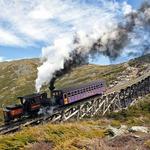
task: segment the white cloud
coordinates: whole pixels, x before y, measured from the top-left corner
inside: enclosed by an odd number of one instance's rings
[[[87,5],[84,1],[80,4],[80,0],[75,1],[69,0],[64,0],[66,1],[60,0],[35,0],[31,1],[25,0],[11,0],[3,1],[5,0],[0,0],[0,11],[1,9],[0,18],[0,28],[4,33],[0,37],[0,45],[18,45],[22,46],[26,45],[27,46],[33,44],[38,41],[43,42],[47,44],[53,41],[57,37],[61,34],[70,32],[74,32],[78,29],[84,30],[88,30],[87,28],[91,27],[91,25],[96,26],[98,22],[100,25],[105,18],[109,19],[110,18],[112,19],[116,16],[108,16],[107,10],[109,10],[112,15],[116,10],[118,6],[116,2],[116,5],[112,5],[112,3],[107,4],[104,0],[100,0],[107,6],[105,6],[106,12],[103,11],[100,7],[96,7],[93,5]],[[97,20],[98,15],[101,21]],[[109,21],[108,24],[109,27]]]
[[[13,45],[17,46],[24,45],[24,42],[14,34],[10,32],[0,28],[0,45]]]
[[[4,61],[4,57],[1,57],[0,55],[0,62]]]

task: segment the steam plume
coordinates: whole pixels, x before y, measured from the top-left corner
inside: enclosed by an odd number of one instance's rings
[[[59,37],[54,40],[53,44],[42,49],[42,55],[43,65],[38,68],[38,77],[36,81],[36,88],[38,92],[42,85],[50,83],[50,87],[52,91],[54,88],[54,83],[57,77],[59,77],[68,72],[74,67],[88,62],[90,57],[92,57],[98,54],[102,54],[109,57],[112,61],[113,60],[122,55],[128,56],[129,55],[141,55],[149,52],[149,48],[150,44],[149,40],[150,34],[150,7],[149,3],[144,3],[141,8],[137,11],[133,10],[132,7],[125,2],[121,4],[108,1],[99,0],[96,6],[87,5],[81,5],[81,9],[85,9],[83,14],[76,20],[70,21],[70,25],[74,26],[65,33],[60,33]],[[100,7],[97,6],[98,5],[99,3]]]

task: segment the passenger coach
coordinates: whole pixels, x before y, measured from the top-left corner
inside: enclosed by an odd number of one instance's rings
[[[74,88],[70,88],[58,90],[53,90],[52,94],[52,98],[53,97],[55,98],[55,102],[59,105],[64,105],[76,102],[93,96],[100,95],[104,93],[106,89],[106,85],[104,81],[100,80],[101,81],[91,82],[93,83],[83,85],[79,87]]]

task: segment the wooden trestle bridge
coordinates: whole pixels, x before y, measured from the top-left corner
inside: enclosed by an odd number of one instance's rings
[[[96,115],[103,116],[108,113],[115,111],[118,111],[126,108],[134,103],[139,99],[150,93],[150,72],[148,72],[148,73],[140,77],[133,81],[129,81],[128,83],[121,85],[119,85],[107,91],[104,95],[93,97],[89,99],[76,103],[75,104],[63,107],[56,110],[50,115],[46,115],[39,117],[35,119],[29,119],[25,121],[15,123],[11,125],[5,126],[1,126],[0,129],[0,134],[5,134],[14,131],[18,130],[25,126],[38,124],[48,122],[61,122],[68,121],[71,119],[77,119],[77,120],[81,119],[85,117],[92,117]]]
[[[117,85],[120,87],[114,87],[116,88],[107,91],[106,94],[92,98],[89,99],[83,102],[78,103],[67,107],[66,108],[54,113],[53,115],[45,119],[52,122],[61,121],[66,121],[72,118],[75,119],[81,119],[84,117],[92,117],[96,115],[103,116],[107,113],[113,112],[114,111],[118,111],[126,108],[134,103],[139,99],[150,93],[150,72],[146,74],[148,75],[144,75],[140,77],[135,80],[123,85]]]

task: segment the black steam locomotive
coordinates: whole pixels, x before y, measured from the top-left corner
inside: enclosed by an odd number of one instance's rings
[[[50,99],[47,98],[47,93],[41,93],[43,94],[36,93],[38,94],[34,94],[20,97],[17,98],[20,100],[20,104],[18,104],[7,106],[3,109],[3,111],[5,123],[8,123],[13,120],[22,118],[24,115],[24,117],[27,116],[32,116],[30,117],[37,115],[40,109],[40,108],[50,105]]]
[[[18,120],[24,117],[28,117],[37,116],[39,113],[40,109],[43,109],[47,107],[50,109],[52,107],[56,107],[56,108],[77,102],[96,95],[100,95],[104,93],[106,89],[106,86],[104,81],[100,80],[101,81],[98,81],[83,85],[79,87],[56,90],[55,89],[51,91],[51,98],[49,98],[47,97],[47,93],[38,93],[30,95],[19,97],[18,97],[20,101],[20,104],[17,104],[5,107],[3,110],[5,123],[7,123],[7,124],[15,120]]]

